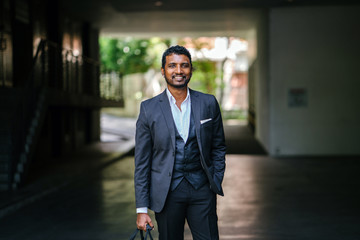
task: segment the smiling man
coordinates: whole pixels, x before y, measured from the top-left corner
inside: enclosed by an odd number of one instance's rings
[[[161,71],[167,83],[167,89],[159,95],[141,103],[139,115],[136,126],[135,165],[135,190],[137,217],[137,227],[146,231],[146,225],[154,226],[148,213],[148,209],[153,210],[158,224],[159,240],[183,240],[185,219],[188,223],[194,240],[208,240],[219,239],[217,222],[216,203],[217,194],[224,196],[221,184],[224,176],[225,168],[225,144],[222,120],[218,103],[214,96],[198,92],[188,88],[188,84],[191,78],[193,70],[191,56],[187,49],[181,46],[174,46],[167,49],[163,54]]]

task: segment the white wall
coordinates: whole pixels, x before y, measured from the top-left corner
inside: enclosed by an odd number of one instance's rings
[[[269,48],[270,118],[270,155],[285,155],[353,155],[360,154],[360,93],[360,70],[360,6],[349,6],[347,7],[308,7],[271,9],[269,15]],[[307,90],[308,98],[308,103],[307,107],[292,108],[288,106],[288,91],[292,88],[303,88]]]

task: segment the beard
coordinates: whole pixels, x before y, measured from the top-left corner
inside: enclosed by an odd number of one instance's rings
[[[170,86],[175,88],[180,89],[187,87],[188,83],[190,82],[191,76],[191,74],[187,79],[184,75],[183,77],[185,80],[186,81],[182,84],[178,85],[173,84],[165,75],[164,77],[168,85],[170,85]],[[174,75],[173,78],[175,77]]]

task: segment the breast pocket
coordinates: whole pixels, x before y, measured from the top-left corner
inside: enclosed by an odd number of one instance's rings
[[[213,120],[213,119],[209,117],[210,118],[206,118],[202,120],[200,120],[200,124],[201,128],[210,128],[212,126]]]
[[[200,128],[201,138],[202,143],[204,147],[209,147],[212,139],[212,130],[213,124],[212,126],[212,121],[208,121],[208,122],[201,124]]]

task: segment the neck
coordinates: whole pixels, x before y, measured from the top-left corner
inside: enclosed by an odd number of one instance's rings
[[[180,104],[184,101],[187,96],[187,87],[182,88],[178,89],[180,88],[175,88],[168,85],[168,89],[172,95],[175,99],[177,103],[179,102]]]
[[[181,88],[175,88],[168,85],[168,89],[172,95],[175,99],[176,100],[176,104],[180,111],[182,110],[181,107],[182,102],[186,99],[187,95],[187,87]]]

